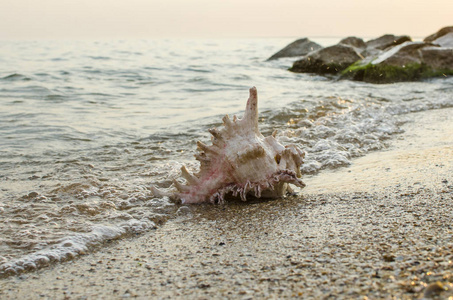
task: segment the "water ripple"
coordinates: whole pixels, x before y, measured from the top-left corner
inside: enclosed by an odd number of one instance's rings
[[[416,111],[452,107],[452,78],[380,86],[347,81],[333,81],[327,77],[287,72],[292,60],[264,61],[283,44],[290,43],[289,39],[223,40],[180,40],[92,41],[38,42],[3,42],[2,47],[7,50],[7,59],[2,55],[3,72],[0,76],[0,172],[2,200],[0,204],[0,244],[0,277],[40,268],[54,262],[66,260],[100,247],[107,241],[146,231],[175,216],[177,206],[166,198],[154,197],[149,189],[152,184],[166,189],[179,172],[182,163],[193,169],[199,168],[192,155],[196,152],[196,141],[210,142],[209,128],[222,126],[221,118],[226,114],[242,116],[249,86],[257,86],[259,91],[260,129],[266,136],[278,129],[277,138],[283,143],[298,143],[307,153],[304,173],[314,173],[324,168],[334,168],[347,165],[351,158],[385,147],[387,140],[398,133],[403,115]]]

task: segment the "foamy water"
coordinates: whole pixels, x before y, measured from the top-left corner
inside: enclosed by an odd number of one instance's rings
[[[410,112],[453,107],[453,77],[436,79],[423,82],[380,85],[346,81],[336,81],[319,76],[287,72],[294,58],[267,62],[267,58],[293,40],[291,39],[192,40],[161,40],[103,41],[0,41],[0,197],[0,276],[15,274],[74,257],[102,247],[105,243],[146,232],[179,214],[180,206],[165,198],[154,198],[149,188],[152,184],[165,189],[178,174],[182,162],[193,169],[199,167],[193,157],[197,139],[209,143],[208,128],[221,125],[221,118],[225,114],[241,116],[251,85],[258,88],[261,132],[267,135],[278,129],[278,139],[283,143],[296,143],[307,152],[303,173],[315,173],[322,169],[348,166],[352,158],[386,147],[387,141],[399,134],[401,123],[412,119]],[[324,46],[336,43],[339,39],[321,39]]]

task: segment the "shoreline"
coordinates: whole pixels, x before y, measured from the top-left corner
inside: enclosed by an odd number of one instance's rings
[[[203,205],[181,206],[179,218],[170,221],[154,231],[133,239],[124,240],[76,260],[58,264],[46,269],[0,280],[0,299],[81,299],[102,298],[111,299],[132,297],[168,299],[181,298],[289,298],[293,297],[316,298],[328,297],[341,298],[387,298],[394,296],[405,299],[436,296],[447,298],[453,295],[453,164],[453,108],[413,113],[408,115],[413,121],[402,126],[405,132],[390,142],[390,148],[355,159],[350,167],[323,171],[316,175],[303,178],[308,186],[298,196],[272,201],[230,203],[223,206]]]

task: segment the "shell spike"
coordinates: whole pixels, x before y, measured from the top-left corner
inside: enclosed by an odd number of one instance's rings
[[[178,191],[183,192],[187,192],[189,189],[190,188],[181,184],[181,183],[174,179],[173,182],[174,185]]]
[[[231,128],[233,124],[231,120],[228,115],[225,115],[222,119],[223,122],[225,127],[227,128]]]
[[[197,147],[201,150],[208,154],[209,153],[216,153],[216,152],[213,148],[213,146],[211,146],[211,147],[199,141],[197,141]]]
[[[220,140],[222,139],[222,135],[221,135],[220,131],[215,128],[212,128],[208,130],[214,138]]]
[[[245,185],[242,189],[240,193],[240,196],[242,201],[246,201],[247,200],[246,197],[247,194],[251,188],[251,184],[250,181],[247,181]]]
[[[247,192],[244,186],[240,192],[240,194],[241,200],[245,202],[247,200],[246,197]]]
[[[250,95],[246,105],[246,107],[243,119],[246,123],[246,126],[248,126],[258,133],[259,132],[258,127],[258,104],[257,91],[256,87],[252,87],[249,91]]]
[[[257,198],[261,198],[261,189],[260,185],[256,185],[255,188],[255,195]]]
[[[275,138],[278,132],[277,130],[274,130],[272,134],[272,138],[273,136]]]
[[[168,192],[163,191],[159,189],[152,185],[151,186],[150,188],[154,197],[161,197],[168,196],[172,196],[172,194]]]
[[[197,183],[198,182],[198,178],[190,173],[187,169],[185,165],[184,164],[181,168],[181,172],[182,176],[188,183],[188,184],[192,185]]]

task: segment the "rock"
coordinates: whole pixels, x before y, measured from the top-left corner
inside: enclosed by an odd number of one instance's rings
[[[437,296],[438,296],[443,292],[449,290],[440,282],[436,282],[428,285],[425,289],[423,296],[426,298],[431,298]]]
[[[293,72],[323,74],[340,74],[340,78],[377,83],[390,83],[404,81],[414,81],[434,77],[453,75],[453,26],[443,28],[437,32],[425,38],[423,42],[413,42],[409,36],[405,35],[396,36],[391,34],[387,34],[375,39],[365,42],[359,38],[352,36],[343,39],[336,45],[316,50],[306,54],[303,58],[295,62],[289,70]],[[291,44],[270,58],[271,59],[298,42],[307,42],[309,39],[302,39]]]
[[[432,42],[437,39],[451,32],[453,32],[453,26],[448,26],[450,27],[445,27],[441,29],[435,33],[429,36],[424,39],[424,42]]]
[[[268,60],[273,60],[284,57],[290,57],[303,56],[311,52],[323,48],[320,45],[312,41],[307,38],[303,38],[295,41],[285,47],[270,57]]]
[[[384,254],[383,256],[383,260],[386,262],[391,262],[395,261],[395,255],[391,254]]]
[[[304,73],[329,74],[335,74],[345,69],[352,64],[364,58],[354,49],[354,47],[342,44],[338,44],[336,45],[318,50],[307,55],[303,58],[295,62],[289,70],[293,72]]]
[[[366,43],[363,40],[363,39],[352,36],[343,39],[338,43],[341,44],[352,46],[359,49],[363,49],[367,47]]]
[[[443,73],[448,73],[447,69],[448,70],[453,70],[453,48],[433,47],[426,47],[421,50],[423,63],[424,63],[434,69],[439,70],[447,70]]]
[[[408,64],[413,63],[421,63],[421,58],[422,60],[420,49],[426,47],[430,47],[434,45],[421,42],[405,42],[386,51],[380,55],[375,59],[371,63],[375,65],[383,63],[383,64],[402,67]]]
[[[453,49],[440,47],[432,43],[418,42],[405,42],[382,53],[376,58],[372,60],[364,60],[352,65],[342,72],[342,78],[344,78],[375,83],[388,83],[404,81],[413,81],[431,77],[446,75],[453,75]]]
[[[453,32],[450,32],[432,41],[433,44],[436,44],[440,46],[445,47],[453,48]]]
[[[379,50],[383,50],[389,47],[398,45],[408,41],[412,41],[412,39],[408,36],[397,36],[389,34],[387,34],[372,40],[367,41],[366,44],[367,48],[377,49]]]

